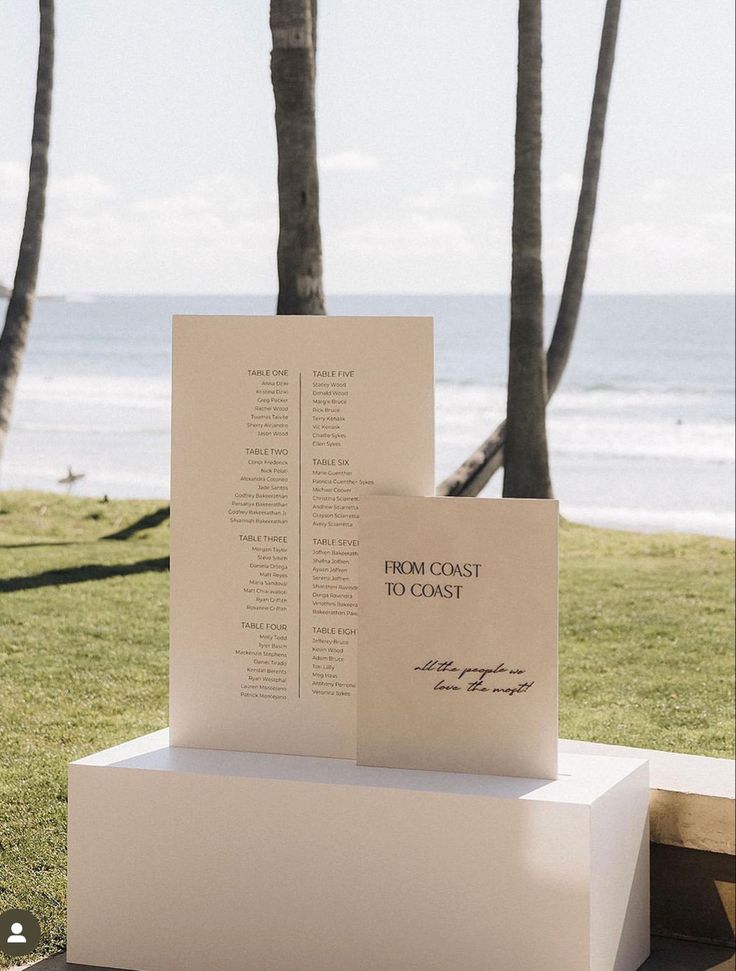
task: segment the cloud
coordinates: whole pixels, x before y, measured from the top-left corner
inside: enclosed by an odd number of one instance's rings
[[[265,290],[273,288],[278,221],[275,194],[248,181],[216,174],[161,193],[135,194],[130,184],[110,184],[92,174],[81,172],[64,177],[50,177],[44,234],[41,286],[46,293],[82,290],[110,291],[135,289],[156,291],[199,290],[203,292]],[[15,266],[27,190],[27,174],[22,164],[0,163],[0,278],[10,279]]]
[[[24,205],[28,186],[28,167],[16,162],[5,161],[0,163],[0,203],[14,205],[18,204],[19,200]]]
[[[655,177],[643,188],[639,198],[644,202],[657,204],[661,203],[678,192],[678,188],[676,181],[671,178],[659,177]]]
[[[622,257],[634,253],[638,259],[648,255],[657,257],[658,261],[683,261],[702,260],[707,254],[707,241],[701,233],[694,233],[691,228],[688,232],[679,233],[648,220],[639,220],[627,223],[602,236],[601,244],[606,246],[612,252]]]
[[[81,173],[70,176],[57,178],[51,175],[49,179],[48,191],[49,205],[62,205],[76,209],[83,209],[94,206],[98,206],[101,202],[113,200],[120,196],[117,188],[105,182],[95,175],[90,173]]]
[[[712,212],[704,215],[703,220],[706,225],[719,227],[720,226],[733,228],[736,221],[733,209]]]
[[[556,176],[543,182],[543,196],[555,196],[560,195],[565,196],[578,193],[580,188],[580,177],[570,172],[562,172]]]
[[[500,191],[502,183],[483,177],[459,181],[447,182],[440,186],[409,198],[410,204],[419,209],[432,210],[445,209],[464,201],[490,198]]]
[[[472,248],[462,223],[457,220],[416,213],[393,217],[378,217],[347,228],[338,233],[335,241],[339,247],[362,257],[374,257],[379,254],[384,257],[407,259],[413,256],[425,257],[430,254],[468,254]]]
[[[134,181],[111,182],[84,170],[57,176],[51,168],[40,283],[43,292],[136,290],[140,291],[267,292],[276,288],[275,260],[278,225],[276,189],[271,183],[215,172],[206,177],[145,189]],[[325,192],[322,216],[327,288],[335,291],[442,290],[449,292],[506,289],[510,254],[510,185],[488,178],[455,176],[410,195],[397,186],[379,209],[374,199],[373,179],[355,180],[364,197],[350,192],[347,204]],[[733,175],[717,171],[709,182],[657,177],[633,182],[624,200],[609,198],[606,188],[602,192],[591,251],[588,289],[611,291],[727,290],[733,282]],[[575,204],[565,193],[579,187],[571,173],[561,173],[545,184],[545,275],[549,289],[555,290],[563,279]],[[0,278],[9,281],[15,271],[27,189],[27,164],[0,160]],[[327,171],[368,172],[381,164],[373,156],[351,151],[325,157]]]
[[[458,183],[451,187],[451,191],[455,194],[462,197],[489,197],[499,191],[502,185],[498,182],[487,178],[477,178],[467,181]]]
[[[472,252],[472,246],[464,227],[460,221],[426,214],[410,213],[372,218],[338,230],[332,237],[326,253],[328,260],[339,255],[339,262],[347,267],[361,268],[358,275],[365,278],[360,285],[371,289],[370,277],[375,276],[382,280],[395,268],[402,267],[406,270],[413,265],[432,266],[440,259],[446,265],[459,257],[467,258]]]
[[[615,216],[602,220],[594,236],[591,252],[589,288],[593,290],[619,290],[625,292],[716,292],[733,288],[732,229],[725,220],[713,217],[714,213],[684,214],[678,219],[670,213],[666,220],[656,213],[652,213],[646,218],[617,221]]]
[[[373,170],[379,167],[379,161],[375,156],[355,151],[340,152],[319,157],[319,169],[323,172],[356,172]]]
[[[488,213],[482,211],[467,213],[410,210],[399,203],[379,216],[344,224],[324,235],[326,287],[351,293],[374,292],[392,293],[413,292],[438,292],[453,293],[497,290],[506,285],[508,277],[508,246],[505,232],[496,230]]]
[[[79,209],[91,204],[97,204],[102,200],[112,199],[118,194],[116,189],[102,180],[98,176],[88,173],[81,173],[64,177],[55,177],[52,170],[48,183],[47,197],[50,204],[60,204]],[[0,162],[0,202],[4,203],[25,205],[25,200],[28,188],[28,167],[18,162]]]

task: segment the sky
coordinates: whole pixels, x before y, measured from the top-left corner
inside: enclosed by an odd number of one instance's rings
[[[39,284],[41,293],[272,293],[276,291],[276,152],[269,61],[268,2],[260,0],[57,0],[57,31],[49,194]],[[497,293],[509,290],[517,5],[511,0],[319,0],[317,104],[325,289],[329,293]],[[734,11],[730,0],[624,0],[587,286],[589,293],[733,292]],[[543,222],[545,287],[552,294],[561,288],[576,205],[604,0],[544,0]],[[0,281],[12,282],[23,218],[36,69],[38,16],[34,0],[3,0],[0,9]]]

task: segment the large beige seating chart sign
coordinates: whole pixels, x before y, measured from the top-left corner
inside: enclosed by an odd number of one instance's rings
[[[179,316],[173,322],[172,483],[170,710],[172,745],[332,757],[355,758],[358,613],[358,496],[367,494],[428,495],[434,490],[433,334],[430,318]]]

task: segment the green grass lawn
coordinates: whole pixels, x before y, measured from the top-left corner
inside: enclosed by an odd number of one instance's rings
[[[21,492],[0,496],[0,912],[15,906],[31,910],[40,918],[45,937],[43,953],[51,954],[64,947],[66,766],[71,760],[167,724],[168,520],[155,516],[161,501],[100,501]],[[733,542],[718,539],[670,535],[647,535],[595,529],[563,523],[561,534],[561,591],[560,734],[567,737],[733,758]],[[125,530],[145,517],[152,519],[127,534]]]

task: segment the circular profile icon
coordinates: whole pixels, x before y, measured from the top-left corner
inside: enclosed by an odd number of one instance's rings
[[[30,911],[19,909],[11,909],[0,914],[0,951],[9,956],[19,956],[27,954],[35,950],[41,941],[41,929],[38,920]]]

